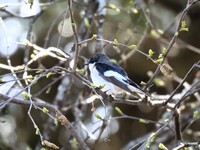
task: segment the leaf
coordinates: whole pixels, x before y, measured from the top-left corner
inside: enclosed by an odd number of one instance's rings
[[[89,21],[87,17],[84,17],[84,23],[87,28],[89,28],[90,24]]]
[[[72,147],[74,148],[72,149],[78,149],[78,146],[77,148],[78,144],[78,143],[76,139],[74,137],[70,142]]]
[[[95,114],[95,117],[98,119],[103,120],[101,116],[99,114]]]
[[[133,44],[129,46],[128,45],[129,49],[133,49],[137,47],[138,46]]]
[[[188,31],[190,30],[186,27],[186,25],[187,27],[186,22],[184,19],[181,23],[181,27],[180,27],[179,31]]]
[[[164,31],[160,29],[157,29],[157,32],[162,35],[163,35]]]
[[[163,62],[164,59],[162,58],[158,58],[160,59],[154,60],[155,65],[156,64],[161,64],[159,63]]]
[[[38,127],[36,125],[35,127],[36,131],[35,134],[38,135],[39,135],[40,131]]]
[[[167,122],[165,123],[169,122],[169,119],[164,119],[164,122]]]
[[[57,127],[58,125],[58,120],[56,119],[54,119],[54,123]]]
[[[150,33],[151,35],[152,36],[155,38],[160,38],[160,36],[157,31],[153,29],[153,31],[152,29]]]
[[[0,79],[0,83],[4,83],[3,79],[1,77]]]
[[[106,7],[109,8],[116,11],[116,12],[120,12],[120,10],[121,9],[117,8],[117,6],[113,4],[110,4]]]
[[[29,96],[27,92],[25,91],[22,92],[23,97],[25,100],[29,99]]]
[[[197,119],[199,116],[199,115],[198,111],[193,111],[193,119]]]
[[[149,49],[148,53],[149,57],[153,57],[153,56],[155,52],[151,49]]]
[[[97,38],[97,34],[93,34],[92,39],[96,40]]]
[[[43,107],[42,111],[45,113],[49,113],[49,110],[45,107]]]
[[[168,149],[164,144],[160,143],[158,147],[159,147],[160,150],[168,150]]]
[[[163,59],[163,54],[159,54],[158,59]]]
[[[114,39],[113,44],[115,46],[119,46],[119,43],[117,39]]]
[[[48,72],[46,75],[46,78],[49,78],[53,73],[52,72]]]
[[[140,124],[141,123],[148,124],[149,122],[144,119],[139,119]]]
[[[186,21],[184,19],[181,23],[181,28],[185,28],[186,26]]]
[[[165,55],[167,51],[168,50],[164,47],[163,46],[162,53],[164,55]]]
[[[147,84],[143,81],[141,81],[140,84],[141,85],[143,86]]]
[[[44,70],[40,69],[36,71],[36,74],[38,74],[42,72]]]
[[[106,86],[105,85],[105,84],[98,86],[92,83],[91,82],[91,87],[92,87],[96,89],[101,89]]]
[[[117,60],[115,59],[111,59],[111,62],[116,63],[117,63]]]
[[[85,73],[85,69],[83,68],[81,69],[76,69],[76,70],[79,74],[84,75]]]
[[[159,78],[155,78],[154,80],[154,84],[159,87],[164,87],[165,86],[165,82]]]
[[[156,133],[152,133],[149,139],[147,140],[146,147],[147,148],[149,149],[150,148],[152,141],[153,143],[156,137]]]
[[[5,8],[7,5],[5,4],[0,4],[0,10]]]
[[[187,28],[182,28],[178,31],[189,31],[189,29]]]
[[[124,115],[124,114],[119,107],[115,107],[115,109],[120,115]]]

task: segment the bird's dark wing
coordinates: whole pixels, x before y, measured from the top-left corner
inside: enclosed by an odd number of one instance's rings
[[[136,83],[129,79],[126,73],[123,68],[122,68],[116,64],[108,65],[110,64],[102,63],[96,63],[95,65],[97,70],[99,71],[101,77],[105,79],[107,81],[112,83],[118,87],[119,87],[124,90],[130,93],[133,93],[138,92],[143,93],[143,91]],[[121,79],[120,77],[120,79],[115,75],[114,71],[123,76],[125,78]],[[105,76],[105,72],[108,71],[110,72],[110,75],[109,76]],[[112,73],[113,70],[113,75]],[[132,88],[129,87],[131,86]]]
[[[104,63],[100,63],[100,62],[95,64],[96,67],[98,71],[102,74],[107,71],[113,70],[122,75],[125,77],[127,77],[127,74],[124,69],[117,64],[115,63],[110,62],[112,61],[105,61]]]

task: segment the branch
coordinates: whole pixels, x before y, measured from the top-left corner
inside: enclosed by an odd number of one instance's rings
[[[150,80],[147,82],[146,87],[146,88],[151,85],[151,84],[156,77],[159,73],[160,71],[160,67],[164,62],[167,57],[167,56],[171,50],[171,49],[173,46],[178,36],[179,31],[181,27],[181,23],[183,20],[185,16],[185,15],[192,6],[197,2],[199,1],[194,1],[191,3],[188,2],[185,9],[183,11],[180,16],[180,19],[179,19],[177,27],[173,37],[172,38],[167,48],[166,53],[163,58],[163,60],[160,64],[160,65],[157,66],[156,70]]]
[[[72,69],[74,73],[76,70],[78,58],[79,53],[79,49],[78,42],[79,44],[78,37],[76,29],[74,15],[72,9],[72,0],[67,0],[69,9],[69,13],[70,15],[72,28],[74,35],[74,42],[75,48],[74,61],[73,68]]]
[[[84,150],[88,150],[89,148],[77,131],[65,116],[54,106],[46,102],[43,102],[29,101],[17,98],[14,98],[9,102],[12,103],[25,106],[27,107],[31,106],[31,102],[34,106],[36,106],[40,108],[46,107],[47,109],[53,113],[61,124],[61,125],[65,126],[66,129],[69,129],[72,135],[77,141],[79,144],[79,148]],[[10,97],[2,94],[0,94],[0,99],[4,101],[6,101],[10,99]]]

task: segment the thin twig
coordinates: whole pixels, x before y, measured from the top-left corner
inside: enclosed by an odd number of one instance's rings
[[[178,24],[175,31],[174,35],[171,40],[166,50],[166,54],[164,55],[163,60],[160,64],[160,65],[157,66],[156,70],[150,80],[147,82],[146,87],[146,88],[151,85],[151,84],[155,78],[159,73],[160,71],[160,67],[164,62],[168,55],[171,50],[171,49],[173,46],[178,36],[179,30],[181,26],[181,22],[182,22],[185,16],[185,15],[188,11],[197,1],[192,2],[194,3],[187,4],[187,5],[183,11],[182,12],[179,19]]]
[[[67,0],[68,4],[70,17],[71,21],[72,28],[74,35],[74,42],[75,48],[74,61],[73,68],[72,69],[74,73],[76,70],[78,58],[79,52],[79,48],[78,43],[79,43],[78,38],[75,22],[74,15],[72,9],[72,0]]]

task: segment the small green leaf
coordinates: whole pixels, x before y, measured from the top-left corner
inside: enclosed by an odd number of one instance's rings
[[[149,149],[152,143],[152,141],[153,143],[156,137],[156,134],[154,133],[152,133],[150,137],[147,141],[146,144],[146,148],[148,148]]]
[[[95,88],[96,90],[97,88],[101,89],[106,86],[105,85],[105,84],[98,86],[92,83],[91,82],[91,87]]]
[[[164,32],[163,30],[159,29],[157,29],[157,32],[162,35]]]
[[[43,107],[42,111],[45,113],[49,113],[49,110],[45,107]]]
[[[153,76],[153,72],[151,71],[147,71],[147,75],[148,77],[152,77]]]
[[[140,84],[141,85],[143,86],[147,84],[143,81],[141,81]]]
[[[148,124],[149,122],[143,119],[139,119],[140,124],[141,123]]]
[[[29,99],[29,96],[27,92],[25,91],[22,92],[23,97],[25,100]]]
[[[116,59],[112,59],[111,60],[113,63],[117,63],[117,60]]]
[[[178,36],[179,34],[179,32],[177,32],[176,31],[175,36]]]
[[[119,43],[117,39],[114,39],[113,44],[115,46],[119,46]]]
[[[71,26],[73,27],[74,26],[75,28],[75,23],[72,23],[71,21]]]
[[[164,46],[162,50],[163,55],[165,55],[167,51],[167,50]]]
[[[160,59],[154,60],[155,65],[156,64],[161,64],[159,63],[163,62],[164,59],[162,58],[158,58]]]
[[[119,107],[115,107],[115,109],[120,115],[124,115],[124,114]]]
[[[3,79],[1,77],[0,79],[0,83],[4,83]]]
[[[163,54],[159,54],[158,59],[162,59],[163,58]]]
[[[39,150],[47,150],[47,149],[43,147]]]
[[[139,12],[138,9],[134,8],[130,10],[135,14],[139,14],[137,13]]]
[[[165,123],[169,122],[169,119],[164,119],[164,122],[167,122]]]
[[[154,30],[151,30],[150,34],[155,38],[159,38],[160,36],[157,32],[157,31],[153,29]]]
[[[138,46],[133,44],[127,47],[130,49],[133,49],[137,47]]]
[[[159,78],[155,78],[154,80],[154,84],[159,87],[164,87],[165,86],[165,82]]]
[[[58,125],[58,120],[56,119],[54,119],[54,123],[57,127]]]
[[[0,4],[0,10],[5,8],[7,5],[5,4]]]
[[[73,149],[78,149],[78,143],[76,139],[74,137],[70,142]]]
[[[98,88],[98,86],[93,83],[91,83],[91,87],[94,88]]]
[[[76,70],[79,74],[84,75],[85,73],[85,69],[83,68],[81,69],[76,69]]]
[[[98,119],[103,120],[101,116],[99,114],[95,114],[95,117]]]
[[[23,70],[25,67],[25,65],[18,65],[20,66],[16,66],[15,69],[18,71]]]
[[[53,73],[52,72],[48,72],[46,75],[46,78],[49,78]]]
[[[121,9],[117,8],[117,6],[113,4],[110,4],[106,7],[109,8],[116,11],[116,12],[120,12],[120,10]]]
[[[186,26],[186,21],[184,19],[181,23],[181,28],[185,28]]]
[[[92,39],[96,40],[97,38],[97,34],[93,34]]]
[[[178,31],[189,31],[189,29],[187,28],[182,28]]]
[[[84,17],[84,22],[86,27],[89,28],[90,24],[89,25],[89,21],[87,17]]]
[[[168,149],[164,144],[160,143],[158,147],[159,147],[160,150],[168,150]]]
[[[199,115],[198,111],[193,111],[193,119],[197,119],[199,116]]]
[[[35,134],[38,135],[39,135],[40,130],[39,129],[37,126],[35,127],[36,131]]]
[[[155,52],[151,49],[149,49],[148,53],[149,57],[153,57],[153,56]]]
[[[181,23],[181,27],[180,27],[179,31],[188,31],[190,30],[186,27],[186,25],[187,27],[186,22],[184,19]]]
[[[36,71],[37,74],[41,73],[43,70],[42,69],[38,69],[40,70]]]

